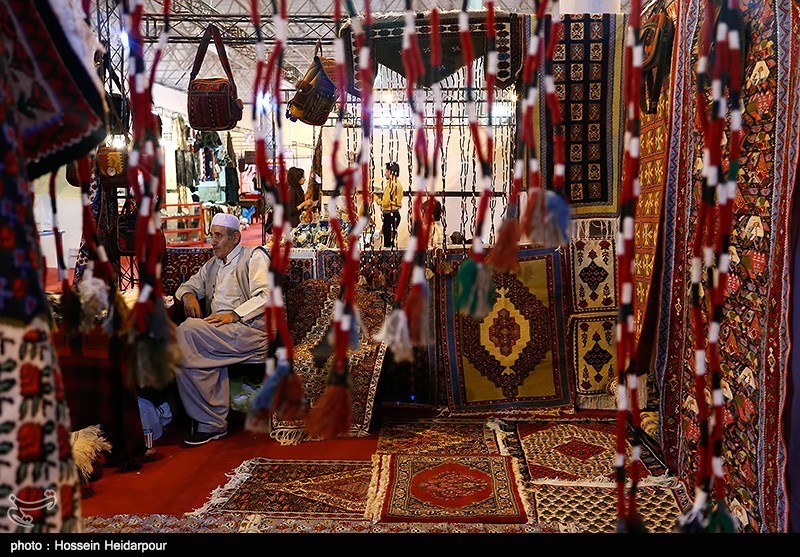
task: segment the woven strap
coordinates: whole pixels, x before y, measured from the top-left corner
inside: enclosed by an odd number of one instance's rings
[[[196,78],[202,65],[204,59],[210,42],[213,38],[221,64],[230,82],[233,93],[238,96],[237,90],[229,62],[219,30],[214,24],[210,24],[206,29],[199,46],[190,76],[190,81]]]

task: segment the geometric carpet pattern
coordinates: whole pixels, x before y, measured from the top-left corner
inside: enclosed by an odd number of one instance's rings
[[[486,420],[478,419],[422,419],[408,422],[389,422],[382,424],[378,439],[377,454],[421,454],[456,455],[499,454],[495,433],[486,424]]]
[[[256,458],[245,462],[233,473],[227,485],[216,490],[204,507],[190,514],[199,516],[209,513],[229,513],[262,514],[278,518],[295,518],[299,517],[345,519],[363,519],[371,476],[371,465],[370,461],[334,460],[299,460]]]
[[[616,424],[610,423],[519,423],[518,433],[532,481],[551,479],[571,481],[613,481],[614,471]],[[628,460],[632,453],[632,446],[627,442]],[[644,469],[643,477],[651,476],[651,471]]]
[[[505,456],[467,456],[401,455],[377,455],[373,457],[376,467],[370,494],[369,515],[375,520],[382,522],[412,522],[527,523],[530,515],[526,510],[527,503],[520,491],[521,481],[513,458]]]
[[[534,493],[537,518],[540,522],[557,522],[572,531],[592,533],[615,533],[617,524],[616,491],[614,484],[573,484],[568,485],[552,484],[534,484],[532,488]],[[676,487],[660,486],[639,486],[637,493],[637,506],[648,532],[657,533],[665,533],[672,532],[681,510],[687,508],[688,500],[684,487],[679,483]]]
[[[240,514],[223,514],[208,514],[201,516],[182,516],[155,514],[151,515],[116,515],[108,517],[100,516],[84,517],[84,533],[113,533],[118,534],[137,533],[235,533],[239,532],[244,516]]]

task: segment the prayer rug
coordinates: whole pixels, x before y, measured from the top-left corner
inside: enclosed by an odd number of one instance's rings
[[[619,210],[619,184],[621,180],[622,142],[624,132],[623,89],[624,44],[627,16],[623,14],[565,14],[563,20],[563,34],[555,47],[552,69],[556,92],[562,107],[566,160],[566,193],[569,197],[573,214],[576,218],[595,217],[615,217]],[[540,138],[539,145],[543,146],[540,157],[544,184],[552,184],[553,168],[553,139],[555,131],[546,102],[540,102],[538,111]],[[546,23],[545,28],[548,41],[550,27]]]
[[[381,454],[470,455],[496,455],[500,454],[494,432],[484,420],[446,418],[448,419],[421,419],[410,422],[387,423],[380,428],[376,453]]]
[[[615,238],[613,229],[603,237],[594,237],[581,234],[570,244],[573,310],[578,313],[602,311],[615,311],[618,305],[617,294]],[[582,223],[588,226],[591,221],[584,219]]]
[[[373,455],[374,473],[370,491],[369,517],[379,522],[428,522],[513,523],[526,523],[531,516],[521,490],[521,481],[515,459],[505,456],[461,456],[401,455]]]
[[[338,283],[313,278],[286,292],[286,304],[290,327],[295,346],[294,372],[302,379],[308,401],[311,406],[321,397],[327,385],[327,366],[319,370],[315,365],[312,350],[323,338],[332,322],[333,308],[339,287]],[[386,350],[385,344],[373,342],[372,338],[379,330],[390,306],[381,294],[358,285],[356,289],[356,302],[361,318],[361,332],[357,350],[348,353],[352,385],[352,423],[350,434],[354,436],[368,435],[380,375]],[[295,444],[305,437],[304,420],[282,421],[273,416],[271,435],[283,444]]]
[[[788,288],[791,259],[786,231],[790,229],[792,186],[797,181],[797,161],[800,132],[800,9],[797,4],[774,1],[756,3],[741,2],[749,37],[742,96],[744,103],[741,166],[731,239],[728,294],[722,310],[724,318],[719,335],[725,402],[725,432],[723,458],[736,464],[725,466],[731,508],[743,509],[736,516],[744,523],[746,531],[786,531],[786,493],[782,473],[786,458],[781,421],[763,416],[779,416],[786,392],[786,372],[790,332],[785,325],[789,308]],[[663,369],[662,440],[668,465],[691,483],[697,466],[698,429],[694,393],[694,330],[691,317],[688,278],[699,203],[695,195],[701,184],[702,139],[695,129],[693,65],[696,59],[703,12],[697,0],[682,2],[676,58],[674,105],[689,108],[673,113],[667,180],[664,267],[657,361],[659,372]]]
[[[544,249],[524,249],[519,252],[519,270],[517,274],[495,274],[496,301],[489,314],[481,321],[454,311],[453,283],[458,266],[465,253],[452,250],[445,255],[453,270],[439,281],[439,315],[443,316],[439,338],[446,377],[448,407],[452,416],[475,416],[522,417],[541,411],[572,413],[574,397],[566,365],[565,328],[562,294],[563,290],[563,254],[560,250]]]
[[[615,396],[608,392],[609,385],[616,376],[616,356],[617,352],[616,339],[617,316],[615,312],[597,315],[575,315],[570,320],[572,360],[575,376],[576,393],[579,408],[597,408],[616,409]]]
[[[124,514],[107,517],[95,516],[84,518],[84,532],[89,533],[135,534],[158,533],[236,533],[240,531],[240,524],[244,518],[238,513],[223,513],[221,514],[206,514],[198,517],[184,515],[180,516],[159,514],[145,515],[132,515]]]
[[[202,507],[192,512],[189,516],[202,517],[212,513],[230,513],[259,514],[277,518],[317,518],[363,520],[367,507],[368,493],[372,476],[372,465],[371,461],[341,460],[301,460],[256,458],[244,462],[229,475],[230,479],[227,484],[214,490],[208,502]]]
[[[551,479],[574,481],[614,480],[614,469],[616,424],[588,422],[580,423],[546,423],[519,423],[517,427],[518,435],[532,481]],[[666,470],[647,449],[643,448],[643,453],[648,452],[647,456],[642,457],[643,464],[653,466],[653,472],[663,474]],[[643,477],[651,476],[651,470],[644,469]],[[628,442],[627,453],[630,459],[632,448]]]
[[[617,522],[616,499],[616,488],[614,483],[556,483],[533,484],[532,488],[538,520],[545,523],[551,522],[560,524],[564,530],[589,533],[615,533]],[[688,505],[688,499],[683,485],[647,485],[646,481],[641,483],[637,492],[637,505],[649,533],[668,533],[673,531],[679,515]]]

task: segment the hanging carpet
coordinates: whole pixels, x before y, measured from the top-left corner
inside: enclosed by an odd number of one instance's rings
[[[538,413],[574,413],[574,393],[567,371],[565,338],[566,334],[562,293],[563,285],[563,255],[560,250],[542,249],[527,249],[519,251],[519,272],[515,274],[495,274],[496,301],[489,314],[482,321],[454,312],[454,277],[465,253],[451,250],[444,256],[454,269],[439,282],[438,311],[444,317],[440,326],[439,343],[446,375],[447,403],[452,416],[487,416],[523,418]]]
[[[580,408],[587,408],[616,410],[616,396],[610,389],[615,383],[617,354],[616,335],[617,313],[606,313],[604,314],[576,314],[570,318],[571,360],[575,375],[575,385],[577,401]]]
[[[556,93],[562,107],[565,143],[567,196],[568,194],[574,218],[599,217],[615,217],[619,211],[619,185],[621,181],[622,141],[624,133],[623,84],[624,43],[627,16],[623,14],[564,14],[562,36],[555,48],[552,69]],[[555,132],[546,103],[539,102],[538,124],[540,135],[542,179],[544,184],[551,184],[553,173],[553,140]],[[544,25],[548,41],[550,25]]]

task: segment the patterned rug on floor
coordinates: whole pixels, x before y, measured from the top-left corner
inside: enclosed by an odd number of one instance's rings
[[[533,484],[532,488],[535,500],[536,518],[542,523],[557,523],[563,531],[594,533],[615,533],[617,521],[616,500],[616,489],[614,483],[586,483],[556,482],[550,483]],[[649,533],[665,533],[672,532],[679,514],[690,505],[683,484],[667,485],[640,485],[637,495],[637,505]]]
[[[519,423],[517,427],[518,435],[532,481],[551,479],[574,481],[603,480],[613,480],[615,451],[616,424],[588,422],[584,423]],[[642,461],[645,465],[644,477],[664,474],[666,470],[657,458],[647,447],[642,447]],[[627,452],[630,459],[632,448],[628,442]]]
[[[230,481],[224,486],[217,488],[203,507],[189,514],[200,518],[210,513],[227,513],[260,514],[276,518],[322,518],[358,520],[363,519],[366,511],[368,491],[372,475],[372,465],[371,461],[337,460],[298,460],[258,458],[246,461],[230,474]]]
[[[574,392],[567,369],[564,312],[564,255],[561,250],[543,249],[524,249],[519,252],[519,273],[498,273],[494,276],[496,300],[488,315],[481,321],[454,311],[455,276],[465,253],[450,249],[444,257],[453,270],[439,281],[438,309],[442,317],[438,340],[446,377],[447,406],[452,416],[473,417],[525,418],[540,413],[574,413]]]
[[[373,455],[375,466],[370,492],[369,515],[374,521],[383,522],[495,523],[526,523],[532,517],[521,489],[522,481],[515,461],[512,457],[483,455],[474,456],[400,455]]]
[[[393,422],[384,423],[380,430],[376,453],[381,454],[475,455],[481,454],[499,455],[495,432],[486,420],[446,418],[444,419],[421,419],[413,421]]]
[[[222,513],[220,514],[208,514],[198,517],[185,515],[181,516],[159,514],[143,515],[120,514],[107,517],[100,516],[84,517],[84,533],[112,533],[117,534],[138,533],[237,533],[240,529],[240,525],[245,517],[240,514]]]

